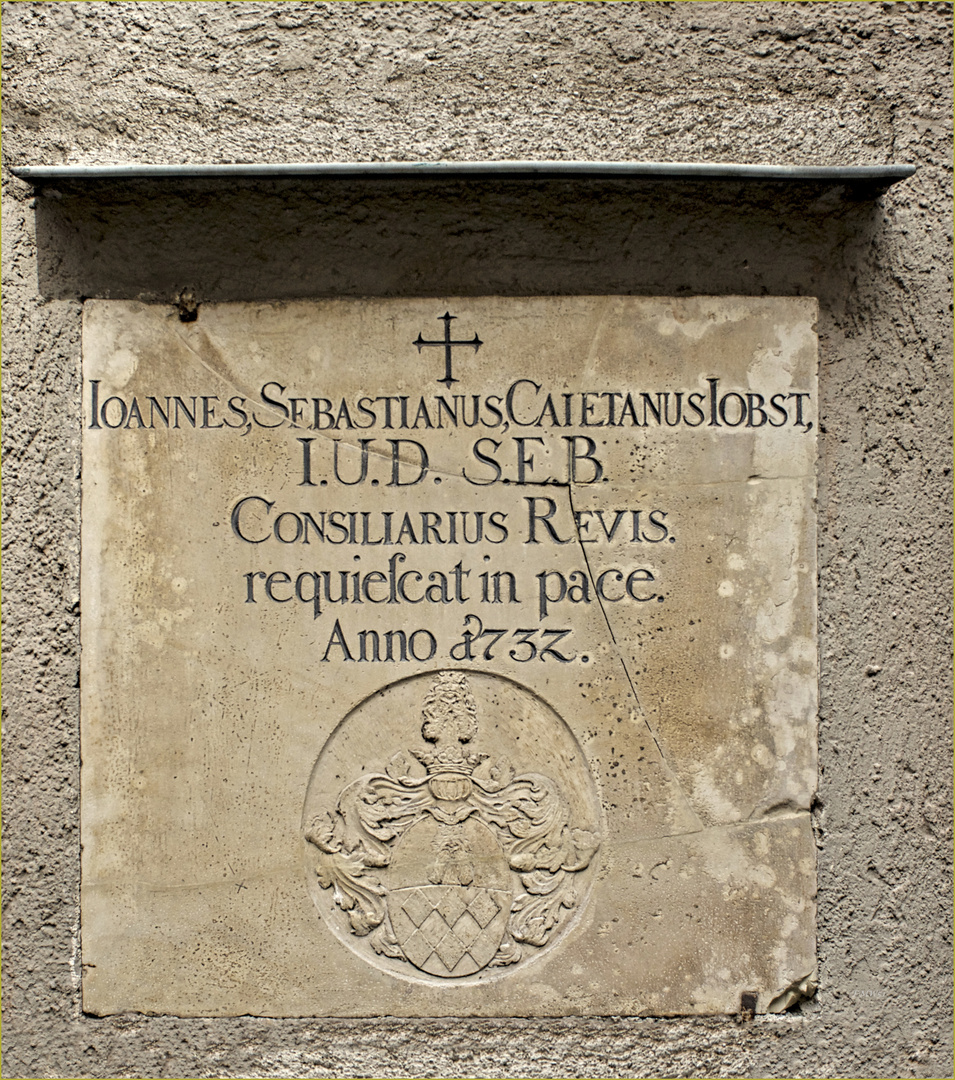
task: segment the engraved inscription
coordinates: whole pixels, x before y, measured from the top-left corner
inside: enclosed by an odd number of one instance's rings
[[[467,673],[443,670],[429,680],[421,715],[421,735],[427,746],[396,751],[382,772],[367,773],[344,785],[333,806],[315,814],[306,806],[305,838],[311,851],[309,871],[322,890],[331,892],[335,909],[347,918],[348,936],[361,942],[360,949],[367,959],[387,957],[439,978],[462,978],[489,968],[511,967],[549,945],[581,902],[577,877],[590,866],[600,842],[595,815],[580,821],[560,784],[542,771],[518,772],[506,755],[496,757],[470,749],[479,732],[478,705]]]

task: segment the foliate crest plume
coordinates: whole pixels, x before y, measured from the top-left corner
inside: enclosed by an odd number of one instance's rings
[[[466,675],[461,672],[445,671],[439,673],[432,683],[425,700],[422,712],[422,737],[428,742],[435,744],[435,751],[412,751],[431,773],[446,772],[470,773],[488,756],[483,754],[467,754],[462,745],[471,741],[478,731],[476,702]]]

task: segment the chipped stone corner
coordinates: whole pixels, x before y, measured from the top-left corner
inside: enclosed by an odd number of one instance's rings
[[[812,973],[794,981],[787,987],[770,999],[765,1009],[766,1013],[777,1014],[791,1010],[814,997],[818,989],[817,974],[814,970]]]

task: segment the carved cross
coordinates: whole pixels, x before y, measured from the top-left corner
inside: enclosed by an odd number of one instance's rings
[[[452,376],[452,346],[472,346],[476,353],[483,343],[475,332],[473,340],[452,340],[450,333],[450,322],[457,317],[446,312],[440,319],[444,321],[445,327],[443,340],[432,341],[423,339],[421,332],[413,343],[417,348],[420,355],[421,347],[430,346],[444,347],[445,353],[445,378],[436,380],[449,388],[453,382],[459,381]]]

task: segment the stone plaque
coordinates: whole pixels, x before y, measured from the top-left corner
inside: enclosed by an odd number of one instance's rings
[[[815,606],[816,303],[812,299],[575,297],[382,300],[202,305],[195,314],[122,300],[85,304],[83,402],[82,940],[84,1008],[98,1015],[130,1011],[186,1015],[365,1016],[676,1015],[783,1009],[814,976],[814,846],[808,811],[815,784],[817,681]]]

